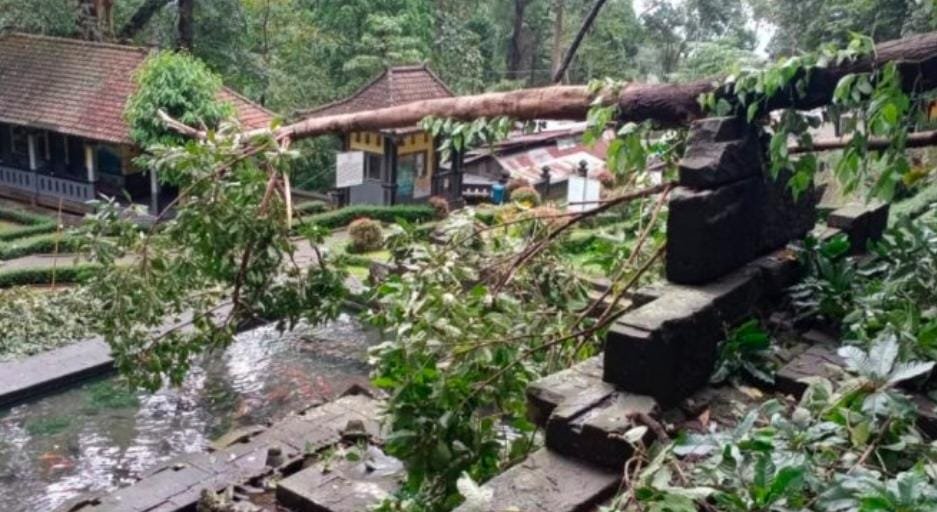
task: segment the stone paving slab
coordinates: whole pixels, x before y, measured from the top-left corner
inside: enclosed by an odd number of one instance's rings
[[[101,339],[92,339],[68,345],[29,357],[0,363],[0,406],[10,405],[39,394],[63,387],[78,381],[113,371],[113,360],[110,354],[110,347]]]
[[[548,419],[556,407],[568,399],[587,389],[599,386],[604,387],[606,397],[614,391],[614,386],[602,381],[604,355],[600,354],[577,364],[569,368],[547,376],[532,383],[526,388],[527,406],[527,412],[529,419],[541,427],[545,427]]]
[[[278,483],[276,491],[277,504],[296,512],[359,512],[369,510],[383,501],[396,491],[405,475],[402,464],[380,452],[377,448],[372,446],[363,460],[357,461],[341,460],[320,462],[289,477]],[[376,451],[381,459],[393,461],[392,465],[387,468],[380,467],[381,460],[374,461],[370,460],[371,454]]]
[[[71,508],[64,507],[60,510],[71,512],[182,512],[194,509],[202,489],[208,488],[216,492],[229,486],[240,484],[295,463],[306,453],[319,451],[338,442],[349,420],[361,421],[372,440],[381,440],[378,401],[366,395],[348,395],[281,421],[243,443],[234,443],[223,449],[208,453],[187,454],[152,469],[137,483],[97,499],[90,498]],[[268,451],[273,447],[281,449],[283,457],[275,466],[268,465]]]
[[[619,471],[595,466],[568,458],[544,448],[533,453],[523,462],[511,468],[484,484],[483,488],[492,491],[492,498],[484,508],[471,508],[467,505],[460,506],[454,512],[501,512],[509,510],[528,512],[581,512],[594,511],[598,505],[612,497],[617,489],[621,478]]]
[[[837,369],[843,365],[842,359],[836,353],[836,346],[824,344],[818,344],[812,346],[792,359],[776,372],[775,385],[778,390],[784,393],[799,396],[806,390],[807,384],[801,380],[808,377],[816,376],[831,378],[841,370]]]

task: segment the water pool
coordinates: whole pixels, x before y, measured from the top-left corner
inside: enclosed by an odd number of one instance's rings
[[[367,382],[366,350],[378,337],[345,314],[336,321],[316,329],[300,329],[282,334],[269,325],[244,333],[223,353],[210,356],[194,368],[181,388],[162,390],[153,394],[128,392],[117,377],[89,382],[81,386],[0,412],[0,510],[7,512],[47,512],[73,497],[89,492],[108,491],[133,482],[142,472],[181,453],[203,451],[213,439],[234,428],[271,422],[323,399],[330,399],[351,385]]]

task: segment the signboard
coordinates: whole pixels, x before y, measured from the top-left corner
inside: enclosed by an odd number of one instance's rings
[[[579,213],[594,209],[599,206],[601,184],[597,179],[584,178],[579,176],[568,176],[567,199],[568,205],[566,211]]]
[[[365,156],[364,152],[357,151],[351,152],[341,152],[337,154],[336,161],[336,187],[339,188],[360,185],[364,182]]]

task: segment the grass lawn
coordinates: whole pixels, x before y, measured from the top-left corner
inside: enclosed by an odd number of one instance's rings
[[[22,224],[16,223],[11,221],[0,219],[0,233],[12,230],[17,228],[22,227]]]
[[[367,280],[369,276],[369,269],[365,267],[351,265],[351,266],[346,267],[350,275],[354,277],[363,282]]]

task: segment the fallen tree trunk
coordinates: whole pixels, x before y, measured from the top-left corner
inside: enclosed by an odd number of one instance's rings
[[[595,99],[585,86],[555,86],[543,88],[420,101],[394,107],[355,113],[309,118],[279,128],[276,133],[278,138],[297,139],[335,133],[398,128],[412,126],[429,116],[468,120],[486,117],[508,116],[518,120],[548,119],[583,120]],[[877,45],[874,58],[862,59],[836,66],[812,69],[804,96],[789,89],[782,90],[767,102],[768,110],[790,107],[810,109],[829,104],[838,81],[847,74],[867,72],[890,62],[898,62],[907,91],[937,89],[937,31]],[[717,90],[718,81],[705,80],[684,84],[627,84],[614,96],[607,99],[605,103],[618,102],[620,121],[636,121],[651,120],[663,127],[683,125],[704,115],[697,100],[702,93],[715,91],[718,96],[733,99],[726,89]]]
[[[793,154],[800,153],[819,152],[835,150],[844,148],[852,141],[853,137],[842,137],[822,139],[818,139],[813,142],[812,146],[806,146],[792,145],[788,147],[789,153]],[[937,146],[937,130],[932,131],[926,131],[909,133],[906,142],[905,147],[910,148],[915,148]],[[891,139],[878,137],[871,137],[867,142],[866,149],[873,150],[884,150],[891,146]]]

